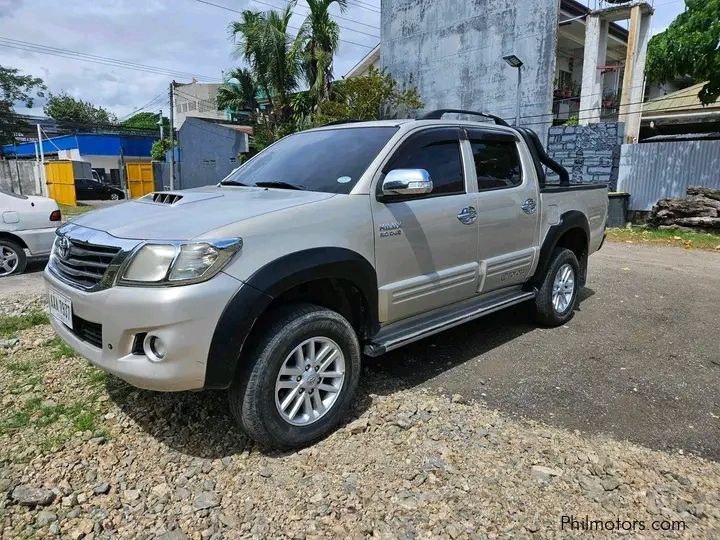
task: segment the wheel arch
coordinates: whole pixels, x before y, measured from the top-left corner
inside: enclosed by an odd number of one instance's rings
[[[534,286],[542,282],[552,259],[552,252],[559,247],[570,249],[577,256],[580,272],[578,279],[580,286],[584,286],[587,275],[587,267],[589,251],[590,227],[586,217],[581,211],[573,210],[562,214],[559,222],[549,228],[541,247],[538,265],[531,282]]]
[[[268,312],[278,306],[296,302],[311,302],[337,311],[349,320],[360,336],[368,335],[378,328],[377,281],[375,269],[361,254],[345,248],[314,248],[285,255],[263,266],[250,277],[227,304],[214,331],[208,355],[204,388],[226,388],[233,382],[246,340],[256,327],[256,323]]]
[[[19,236],[13,234],[6,231],[0,231],[0,240],[5,240],[13,242],[17,244],[21,247],[25,249],[29,249],[25,241]]]

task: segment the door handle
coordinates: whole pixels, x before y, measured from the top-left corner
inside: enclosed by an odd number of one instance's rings
[[[536,210],[536,203],[534,199],[530,198],[523,203],[521,207],[523,211],[524,212],[529,215],[534,214]]]
[[[477,211],[473,206],[469,206],[462,209],[457,215],[458,220],[462,223],[466,225],[472,224],[476,221],[477,217]]]

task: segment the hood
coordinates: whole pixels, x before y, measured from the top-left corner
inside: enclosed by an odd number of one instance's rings
[[[118,238],[166,240],[186,240],[200,237],[212,230],[264,214],[327,199],[335,195],[330,193],[261,188],[223,186],[171,192],[157,192],[138,199],[88,213],[73,220],[74,224],[106,232]]]

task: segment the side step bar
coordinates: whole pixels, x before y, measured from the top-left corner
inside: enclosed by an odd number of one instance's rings
[[[519,286],[492,293],[476,298],[438,309],[431,312],[390,324],[382,328],[364,347],[364,353],[369,356],[376,357],[405,345],[516,304],[532,299],[536,296],[536,291],[523,291]]]

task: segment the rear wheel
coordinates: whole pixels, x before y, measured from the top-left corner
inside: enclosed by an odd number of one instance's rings
[[[534,320],[548,326],[558,326],[564,324],[572,318],[577,301],[579,266],[577,259],[574,253],[568,249],[558,248],[553,253],[550,265],[535,299],[531,307]]]
[[[20,274],[25,270],[27,263],[27,259],[23,248],[19,245],[9,240],[0,239],[0,278],[14,274]]]
[[[252,340],[243,356],[250,364],[240,372],[229,390],[230,408],[237,422],[253,439],[267,447],[287,449],[305,446],[329,434],[346,415],[357,386],[360,372],[360,349],[358,339],[351,325],[338,313],[318,306],[302,304],[284,307],[257,324],[264,326]]]
[[[120,197],[119,197],[118,193],[117,193],[114,192],[110,194],[110,200],[119,200]]]

